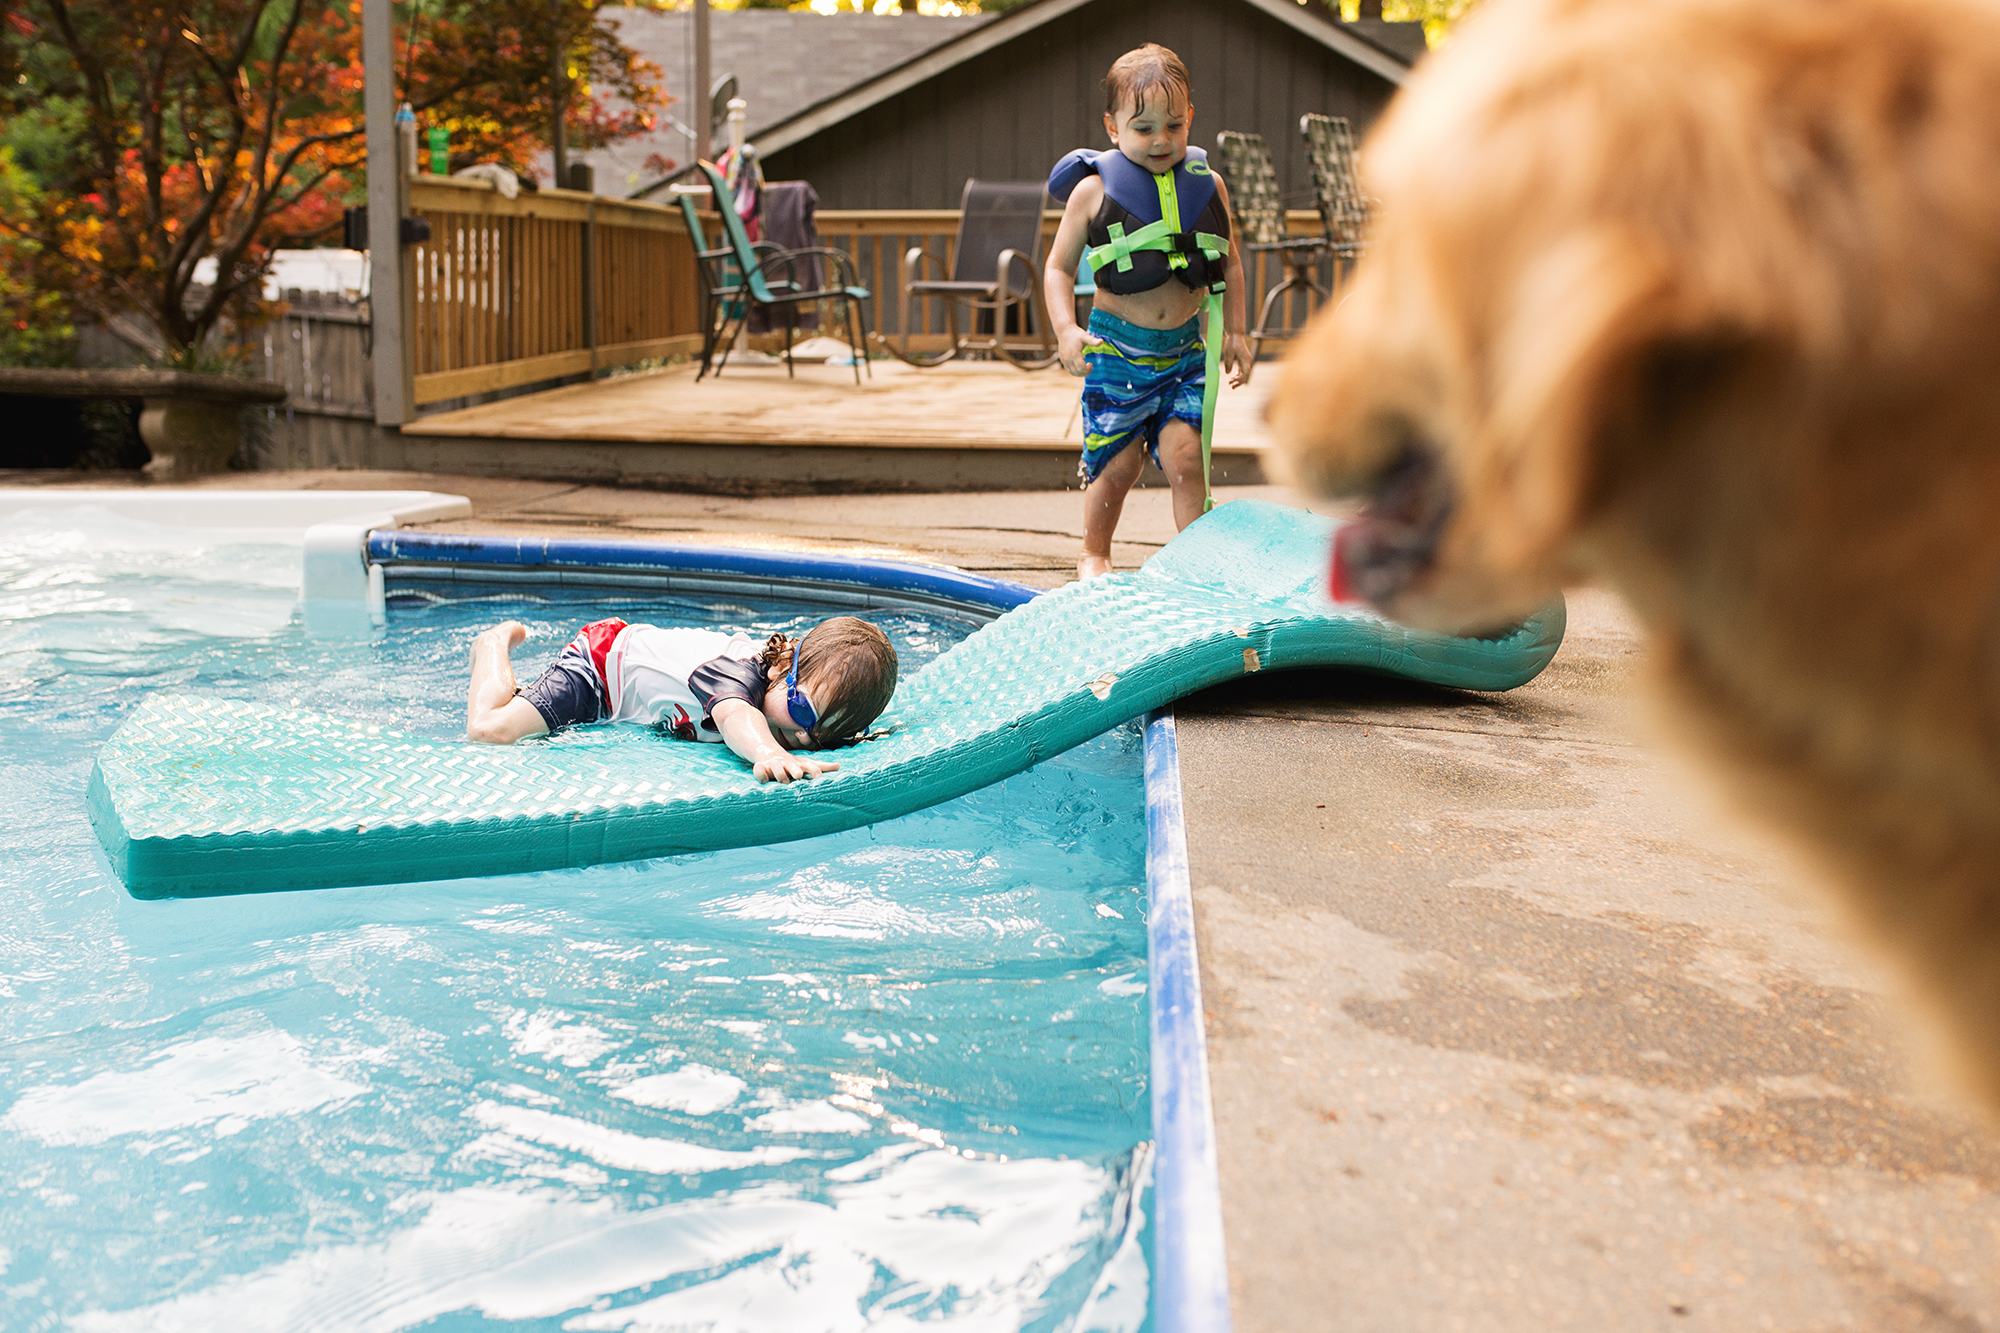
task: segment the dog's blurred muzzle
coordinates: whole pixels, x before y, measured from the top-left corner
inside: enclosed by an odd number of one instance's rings
[[[1334,601],[1365,601],[1381,609],[1430,567],[1453,509],[1453,489],[1434,448],[1414,443],[1405,446],[1395,463],[1385,473],[1359,516],[1335,531],[1328,589]]]

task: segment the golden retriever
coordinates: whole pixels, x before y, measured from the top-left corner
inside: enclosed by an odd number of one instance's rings
[[[1313,492],[1374,497],[1338,540],[1335,579],[1400,621],[1449,630],[1485,628],[1533,607],[1561,584],[1595,579],[1619,588],[1650,632],[1653,675],[1676,731],[1689,737],[1740,803],[1801,841],[1943,1028],[1968,1083],[1989,1108],[2000,1109],[2000,4],[1976,0],[1488,0],[1397,99],[1362,153],[1367,187],[1380,201],[1370,247],[1347,296],[1294,344],[1271,413],[1292,478]]]

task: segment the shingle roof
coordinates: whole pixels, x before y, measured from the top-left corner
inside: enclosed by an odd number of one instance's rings
[[[994,19],[990,14],[950,18],[843,13],[826,17],[809,11],[763,10],[714,11],[711,16],[711,67],[715,78],[733,72],[747,107],[752,140],[763,127],[774,125]],[[692,126],[695,110],[705,99],[687,97],[692,78],[692,15],[687,11],[664,12],[636,8],[610,11],[606,16],[618,24],[621,39],[663,69],[673,116]],[[597,193],[623,197],[659,175],[642,167],[654,153],[684,165],[692,159],[689,139],[664,121],[654,133],[607,148],[571,156],[595,166]]]

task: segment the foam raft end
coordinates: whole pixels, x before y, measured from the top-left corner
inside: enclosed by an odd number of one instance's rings
[[[842,752],[839,773],[796,784],[759,784],[726,747],[673,741],[637,726],[592,726],[505,748],[418,737],[358,721],[237,701],[163,694],[141,704],[101,750],[88,787],[89,815],[115,872],[137,898],[200,896],[503,875],[787,841],[883,821],[976,790],[1184,695],[1259,670],[1339,667],[1480,691],[1507,690],[1534,678],[1557,652],[1566,619],[1561,599],[1505,634],[1468,639],[1406,629],[1359,607],[1332,604],[1321,591],[1332,519],[1245,499],[1208,513],[1140,569],[1050,591],[988,624],[904,682],[879,726],[888,734]]]

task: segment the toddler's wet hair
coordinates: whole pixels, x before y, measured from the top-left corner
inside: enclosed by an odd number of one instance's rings
[[[1128,103],[1135,114],[1144,107],[1147,95],[1157,89],[1165,91],[1167,108],[1185,110],[1191,100],[1191,87],[1188,72],[1182,60],[1168,48],[1154,42],[1123,54],[1113,63],[1104,80],[1107,114],[1114,116]]]
[[[812,734],[813,744],[824,747],[840,744],[864,731],[885,710],[897,683],[899,660],[881,628],[853,616],[839,616],[820,623],[798,641],[772,634],[760,656],[775,688],[781,688],[795,652],[799,653],[798,685],[815,703],[820,719]]]

